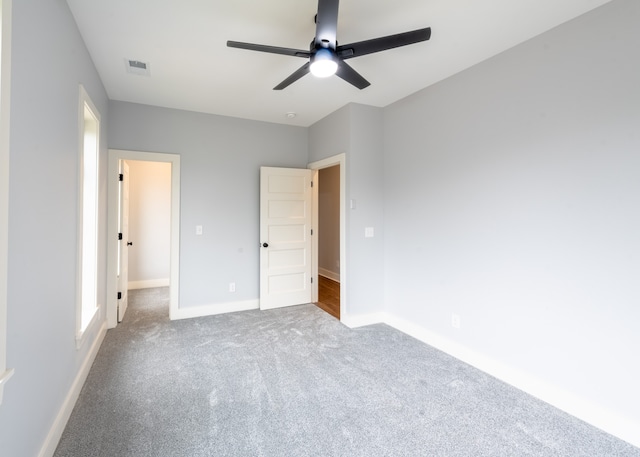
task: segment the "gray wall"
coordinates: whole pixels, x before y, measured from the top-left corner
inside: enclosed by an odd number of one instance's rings
[[[618,415],[640,422],[640,398],[638,394],[640,333],[640,178],[640,65],[639,2],[631,0],[613,2],[384,109],[385,174],[385,310],[491,360],[565,390]],[[451,313],[461,315],[460,331],[451,327]]]
[[[16,372],[5,387],[3,403],[0,407],[0,448],[4,456],[36,456],[95,337],[95,331],[90,333],[82,348],[76,350],[76,268],[79,143],[78,118],[79,82],[84,85],[102,117],[100,168],[106,170],[107,97],[65,1],[21,0],[13,2],[9,220],[7,365]],[[101,178],[100,193],[100,227],[104,227],[106,219],[106,182]],[[101,265],[99,271],[99,303],[105,304],[105,267]],[[101,232],[99,255],[104,258],[106,247],[105,233]],[[104,322],[104,308],[100,318]]]
[[[257,299],[259,295],[259,167],[266,166],[306,168],[307,162],[307,129],[303,128],[112,101],[109,112],[109,148],[118,149],[180,154],[181,179],[180,238],[180,308]],[[203,225],[203,235],[195,236],[195,225]],[[230,282],[236,282],[236,293],[228,292]]]
[[[382,311],[383,307],[383,205],[383,174],[382,109],[356,104],[349,104],[318,122],[309,128],[309,162],[315,162],[342,153],[346,153],[346,196],[347,200],[346,229],[346,244],[347,266],[346,316],[361,316]],[[373,227],[375,236],[371,238],[364,238],[365,227]],[[349,200],[355,200],[355,209],[350,209]]]

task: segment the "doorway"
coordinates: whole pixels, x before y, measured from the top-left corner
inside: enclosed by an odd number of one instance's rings
[[[318,235],[318,297],[317,306],[340,320],[340,165],[335,165],[318,170]]]
[[[179,246],[180,182],[180,156],[176,154],[171,154],[118,150],[109,150],[108,175],[108,220],[107,273],[107,321],[109,329],[115,327],[118,321],[118,279],[120,271],[120,260],[119,249],[122,242],[129,243],[129,239],[118,241],[120,208],[119,165],[126,161],[130,163],[139,162],[154,163],[161,165],[166,163],[170,168],[170,213],[168,225],[169,237],[169,265],[168,278],[159,278],[164,283],[154,285],[169,285],[169,318],[174,319],[178,311],[179,287]],[[142,287],[150,287],[146,282],[140,281]]]
[[[313,290],[313,301],[322,309],[340,319],[346,315],[347,264],[346,249],[346,155],[343,153],[326,159],[309,164],[308,168],[314,170],[314,182],[319,184],[314,187],[313,231],[320,235],[314,238],[313,252],[314,264],[314,276],[318,279]]]
[[[170,286],[170,249],[171,181],[171,164],[166,162],[122,160],[123,170],[127,168],[130,179],[124,178],[120,187],[129,189],[129,213],[125,216],[123,203],[121,223],[123,238],[120,244],[121,258],[120,290],[123,294],[119,302],[119,310],[123,307],[127,291],[144,296],[154,291],[148,289]],[[122,320],[119,311],[118,322]],[[128,221],[126,231],[124,221]],[[168,317],[168,302],[166,313]],[[127,280],[122,280],[125,275]]]

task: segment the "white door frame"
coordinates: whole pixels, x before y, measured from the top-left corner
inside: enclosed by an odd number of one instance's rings
[[[319,227],[318,206],[319,208],[318,181],[319,170],[337,165],[340,166],[340,276],[340,320],[346,319],[347,299],[347,282],[346,215],[346,154],[342,153],[331,157],[308,164],[307,169],[314,170],[313,179],[314,183],[312,199],[312,228],[314,234],[318,234]],[[318,236],[314,236],[312,242],[312,276],[315,278],[312,290],[312,302],[318,302]]]
[[[171,163],[171,213],[170,224],[171,228],[170,241],[170,319],[174,319],[177,314],[179,305],[179,240],[180,218],[180,156],[176,154],[146,152],[109,149],[107,173],[108,177],[107,252],[107,302],[106,307],[108,328],[114,328],[117,324],[117,287],[118,217],[119,206],[118,201],[118,160],[130,160],[154,162],[166,162]]]

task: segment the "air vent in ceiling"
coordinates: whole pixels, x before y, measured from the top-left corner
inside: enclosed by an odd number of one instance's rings
[[[150,67],[148,63],[136,60],[125,59],[125,66],[128,73],[145,76],[150,76]]]

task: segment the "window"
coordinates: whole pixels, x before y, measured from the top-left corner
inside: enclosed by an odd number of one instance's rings
[[[7,302],[8,244],[8,214],[9,192],[9,84],[10,69],[11,0],[0,0],[0,254],[0,293],[0,403],[2,403],[3,387],[14,372],[6,367],[6,346],[7,324],[6,320]]]
[[[79,180],[78,247],[77,336],[80,345],[85,332],[97,314],[99,308],[97,303],[98,235],[98,185],[99,143],[100,117],[84,88],[80,85],[80,99],[79,108],[80,130]]]

